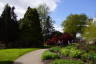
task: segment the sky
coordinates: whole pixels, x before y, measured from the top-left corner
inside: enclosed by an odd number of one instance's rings
[[[55,22],[54,27],[55,25],[55,29],[62,32],[62,29],[61,24],[66,18],[68,16],[71,14],[81,14],[81,13],[85,14],[90,18],[95,18],[96,16],[96,0],[0,0],[0,14],[1,14],[4,8],[5,4],[7,4],[7,3],[12,6],[15,6],[15,11],[18,17],[18,19],[22,18],[23,17],[25,12],[26,12],[28,6],[32,7],[33,8],[37,7],[41,4],[45,3],[50,9],[50,15]]]

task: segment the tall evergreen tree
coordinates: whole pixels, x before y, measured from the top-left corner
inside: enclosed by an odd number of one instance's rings
[[[8,26],[11,20],[11,16],[10,11],[11,11],[11,7],[7,4],[5,7],[5,8],[2,14],[1,15],[2,22],[0,23],[2,23],[1,26],[1,37],[2,35],[1,39],[3,40],[7,40],[8,42],[8,30],[9,26]]]
[[[36,9],[34,7],[33,9],[29,7],[28,8],[28,9],[25,14],[23,19],[21,19],[20,24],[21,34],[22,32],[21,37],[21,39],[26,42],[24,44],[28,46],[28,47],[34,45],[34,46],[38,46],[41,45],[42,37],[42,33],[41,33],[42,31],[41,27],[38,13]]]
[[[14,7],[11,8],[8,4],[7,4],[4,9],[4,10],[1,15],[1,19],[2,21],[0,23],[1,24],[0,27],[0,40],[7,42],[6,43],[6,45],[10,44],[8,42],[16,40],[17,34],[18,26],[16,18],[16,14],[14,12]],[[14,17],[14,18],[13,19],[13,17]]]

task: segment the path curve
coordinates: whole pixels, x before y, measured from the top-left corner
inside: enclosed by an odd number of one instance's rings
[[[42,59],[41,61],[41,56],[43,52],[47,50],[48,49],[38,49],[40,50],[33,51],[26,54],[22,56],[16,60],[15,60],[13,64],[43,64]]]

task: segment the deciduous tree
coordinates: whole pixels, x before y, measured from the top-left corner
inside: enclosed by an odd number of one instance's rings
[[[64,32],[67,32],[71,34],[75,37],[76,37],[76,35],[78,32],[81,33],[83,32],[83,28],[85,27],[87,19],[88,19],[86,15],[84,14],[71,14],[73,15],[69,15],[66,20],[63,21],[62,25],[64,29]]]

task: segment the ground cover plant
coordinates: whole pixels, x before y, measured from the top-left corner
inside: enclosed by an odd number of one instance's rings
[[[62,47],[57,46],[55,47],[51,47],[49,50],[53,52],[59,52],[61,48]]]
[[[42,55],[42,59],[44,60],[51,59],[55,59],[59,58],[59,55],[53,52],[49,51],[45,51]]]
[[[53,47],[48,50],[49,52],[57,54],[59,57],[59,59],[55,58],[53,59],[49,59],[51,58],[43,59],[43,60],[45,64],[94,64],[96,63],[95,59],[96,61],[96,52],[94,50],[96,49],[95,45],[96,46],[95,44],[92,48],[92,45],[87,45],[86,43],[86,45],[78,43],[74,43],[66,46],[57,46]],[[45,54],[46,52],[48,57],[48,54],[51,55],[53,54],[47,53],[45,50],[44,54],[47,55]],[[47,61],[47,63],[46,63],[46,59]],[[42,56],[43,58],[43,55]]]
[[[68,60],[64,59],[66,60],[62,59],[57,59],[55,60],[51,63],[49,64],[83,64],[85,63],[79,60],[70,60],[66,59]]]

